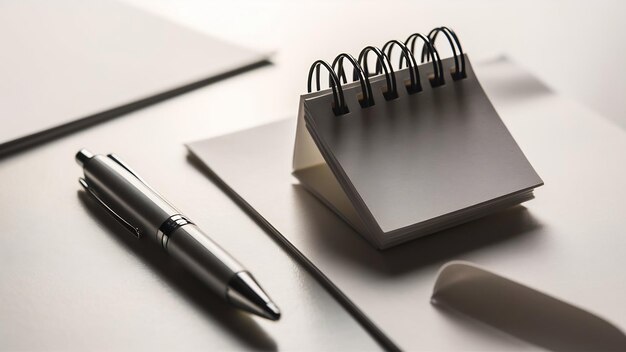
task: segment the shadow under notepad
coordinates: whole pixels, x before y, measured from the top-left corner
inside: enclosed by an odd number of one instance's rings
[[[206,318],[215,321],[215,325],[224,327],[224,331],[233,336],[238,340],[244,342],[248,348],[272,351],[278,350],[274,340],[248,315],[231,307],[212,292],[201,282],[160,249],[145,241],[138,240],[124,229],[83,191],[78,191],[78,197],[92,218],[107,229],[112,238],[154,270],[160,277],[178,291],[184,299],[202,312]]]
[[[327,251],[335,252],[338,256],[357,263],[362,267],[388,275],[399,275],[423,267],[455,258],[462,254],[522,236],[532,236],[534,231],[541,225],[524,206],[516,206],[458,226],[399,245],[383,251],[375,249],[370,244],[299,184],[294,184],[293,189],[298,203],[306,212],[307,216],[302,220],[309,226],[315,228],[316,242]],[[351,237],[344,240],[337,239]]]
[[[320,246],[320,250],[334,253],[343,260],[351,261],[368,270],[390,275],[399,275],[432,264],[453,259],[465,253],[519,237],[524,236],[533,236],[540,223],[526,208],[520,205],[492,214],[476,220],[381,251],[375,248],[353,229],[300,184],[292,184],[293,198],[300,214],[307,214],[299,219],[305,228],[300,234],[315,234],[310,243]],[[187,159],[195,168],[204,174],[248,214],[260,226],[265,230],[280,244],[287,247],[288,252],[293,254],[295,247],[282,237],[279,230],[275,228],[244,199],[223,180],[192,153],[188,153]]]

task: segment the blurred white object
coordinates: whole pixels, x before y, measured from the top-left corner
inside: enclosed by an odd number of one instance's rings
[[[452,261],[443,265],[437,277],[431,300],[434,305],[451,309],[521,339],[553,351],[626,351],[626,335],[618,328],[607,321],[587,311],[529,287],[498,275],[465,261]],[[600,300],[603,293],[599,292]]]
[[[0,155],[50,138],[182,93],[256,64],[261,64],[268,56],[203,34],[126,4],[104,0],[92,1],[66,0],[53,2],[28,0],[0,2],[0,41],[2,48],[0,71],[0,113],[4,122],[0,131]]]

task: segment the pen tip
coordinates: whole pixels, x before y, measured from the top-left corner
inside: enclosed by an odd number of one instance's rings
[[[270,302],[266,304],[265,310],[267,314],[267,318],[272,320],[275,321],[279,320],[281,316],[281,313],[279,309],[273,302]]]
[[[227,298],[230,303],[236,307],[246,311],[274,321],[279,320],[281,314],[279,308],[272,302],[268,296],[249,273],[244,271],[237,273],[230,281],[226,293]]]

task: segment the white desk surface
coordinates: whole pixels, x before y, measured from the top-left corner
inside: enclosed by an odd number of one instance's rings
[[[295,115],[300,93],[304,92],[307,69],[316,58],[330,59],[343,50],[355,54],[366,44],[380,45],[392,37],[402,39],[414,31],[426,31],[440,23],[454,27],[473,60],[503,52],[536,73],[556,90],[577,98],[624,126],[626,71],[621,66],[626,50],[621,21],[624,5],[598,1],[592,4],[563,2],[546,4],[535,2],[514,5],[486,2],[468,4],[457,2],[435,5],[429,2],[313,2],[306,4],[290,2],[188,2],[132,0],[135,4],[196,28],[251,47],[277,50],[273,65],[252,71],[0,160],[0,224],[0,349],[61,350],[201,350],[265,349],[304,350],[371,350],[379,347],[341,306],[299,265],[200,172],[187,161],[184,143]],[[146,243],[136,241],[106,215],[79,196],[77,179],[82,172],[72,158],[81,146],[100,153],[117,152],[177,206],[184,211],[249,268],[285,312],[279,324],[251,317],[223,306],[189,276],[169,264],[167,258]],[[615,277],[623,276],[623,269],[616,267]]]

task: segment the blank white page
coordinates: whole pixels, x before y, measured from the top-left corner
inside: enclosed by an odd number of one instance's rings
[[[0,112],[3,122],[0,132],[0,152],[11,146],[8,142],[104,112],[249,66],[264,61],[267,56],[188,29],[146,12],[115,1],[82,1],[78,0],[44,1],[0,1]]]

